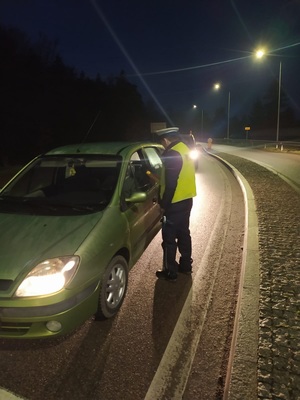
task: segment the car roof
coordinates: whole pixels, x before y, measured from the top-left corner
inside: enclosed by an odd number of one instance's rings
[[[129,151],[134,151],[142,147],[147,147],[152,146],[160,148],[161,147],[159,144],[150,142],[130,142],[120,141],[118,142],[100,142],[77,144],[72,144],[58,147],[47,152],[46,155],[81,154],[88,154],[117,155],[121,155],[125,151],[126,154]]]

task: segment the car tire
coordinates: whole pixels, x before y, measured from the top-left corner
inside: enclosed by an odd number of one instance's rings
[[[98,304],[98,309],[95,315],[96,319],[100,320],[110,318],[114,316],[118,311],[122,304],[127,290],[128,280],[128,266],[126,261],[124,257],[120,256],[115,256],[110,262],[106,269],[104,274],[100,283],[99,299]]]

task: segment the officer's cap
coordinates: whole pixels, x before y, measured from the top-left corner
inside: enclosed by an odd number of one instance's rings
[[[179,128],[177,127],[169,127],[171,128],[166,128],[158,130],[155,131],[155,133],[158,137],[158,139],[161,139],[165,137],[175,136],[179,135]]]

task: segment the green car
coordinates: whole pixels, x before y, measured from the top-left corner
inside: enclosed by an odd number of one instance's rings
[[[120,308],[126,293],[129,272],[161,227],[161,212],[158,203],[158,181],[162,164],[160,156],[163,149],[160,145],[151,143],[119,143],[93,143],[60,147],[34,159],[0,190],[0,337],[13,338],[42,338],[63,335],[73,330],[93,315],[98,319],[109,318],[115,315]]]

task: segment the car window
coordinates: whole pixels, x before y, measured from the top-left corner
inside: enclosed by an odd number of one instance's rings
[[[146,192],[156,185],[158,182],[162,165],[161,159],[159,155],[159,151],[155,148],[147,147],[132,154],[128,166],[122,192],[125,198],[129,197],[135,192],[141,191]],[[151,176],[149,175],[149,171],[151,172]]]
[[[151,182],[147,174],[147,167],[144,159],[141,152],[136,152],[132,154],[128,165],[122,191],[125,198],[129,197],[135,192],[143,191],[146,192],[149,188],[151,186]]]
[[[138,186],[137,181],[135,175],[134,168],[131,162],[130,164],[129,162],[125,177],[123,186],[122,193],[125,199],[128,198],[133,195],[133,193],[137,192],[138,190]]]
[[[151,172],[159,177],[160,175],[161,170],[162,166],[162,162],[159,151],[158,149],[150,147],[144,148],[145,158],[148,164],[148,167]]]
[[[27,199],[34,198],[41,201],[53,204],[78,205],[94,205],[101,204],[105,206],[109,203],[115,190],[119,174],[121,162],[121,158],[105,156],[48,156],[39,158],[36,162],[32,164],[21,174],[16,178],[1,192],[1,196],[6,197],[22,199]]]

